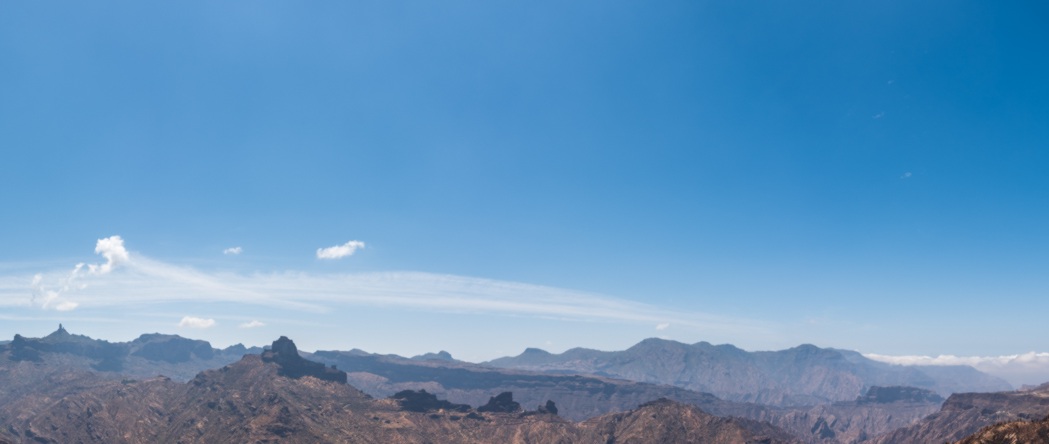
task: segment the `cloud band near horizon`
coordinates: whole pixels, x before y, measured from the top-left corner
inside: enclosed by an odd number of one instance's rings
[[[73,270],[77,285],[70,285],[69,273],[60,269],[28,276],[0,276],[0,306],[36,306],[46,309],[67,309],[146,305],[179,302],[209,303],[224,302],[321,313],[343,306],[369,306],[456,313],[503,314],[581,321],[598,321],[681,326],[712,332],[768,331],[767,326],[750,320],[671,310],[643,303],[580,291],[530,284],[462,276],[418,272],[327,273],[293,271],[245,274],[205,271],[189,266],[171,264],[126,252],[121,237],[113,236],[95,250],[107,260],[105,264],[91,267],[106,272],[78,274],[79,265]],[[358,248],[363,248],[363,242],[349,241],[331,255],[348,255]],[[37,300],[42,291],[51,296],[47,304],[41,305]]]

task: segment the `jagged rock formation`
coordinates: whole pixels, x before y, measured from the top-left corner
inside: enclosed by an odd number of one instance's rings
[[[521,405],[517,402],[513,401],[513,396],[511,392],[503,392],[495,396],[491,397],[487,403],[477,409],[480,412],[513,413],[520,412],[522,409]]]
[[[300,378],[306,376],[311,376],[323,380],[346,384],[347,380],[346,372],[337,369],[333,366],[329,368],[323,364],[307,360],[300,356],[294,342],[282,335],[278,340],[274,341],[270,349],[265,351],[261,355],[262,361],[276,363],[280,368],[278,374],[293,378]]]
[[[1039,420],[1049,415],[1049,383],[1033,390],[992,393],[968,393],[951,395],[944,403],[939,411],[926,417],[916,424],[874,438],[871,442],[878,444],[911,444],[955,442],[975,433],[983,427],[998,423]]]
[[[536,411],[541,414],[549,414],[556,415],[558,414],[558,410],[553,400],[549,400],[543,405],[538,406]]]
[[[280,358],[287,350],[283,344],[268,363],[258,355],[245,355],[240,361],[217,370],[204,371],[187,383],[179,383],[166,378],[120,381],[101,379],[87,371],[67,371],[44,376],[48,383],[34,389],[50,390],[44,397],[28,394],[0,402],[0,442],[23,443],[153,443],[276,442],[299,443],[330,442],[391,443],[559,443],[568,444],[698,442],[721,443],[765,442],[770,444],[792,442],[791,436],[772,426],[751,421],[714,417],[694,407],[666,401],[639,406],[635,411],[595,418],[582,423],[572,423],[554,415],[436,411],[419,412],[405,411],[395,399],[376,400],[346,384],[318,379],[310,375],[294,378],[281,376]],[[30,370],[40,365],[21,361],[8,370]],[[12,383],[10,371],[0,374],[0,383]]]
[[[870,360],[855,352],[821,348],[808,344],[776,352],[748,352],[730,345],[714,345],[704,342],[691,345],[654,338],[645,340],[625,351],[607,352],[578,348],[557,355],[530,348],[519,356],[496,359],[485,364],[497,367],[561,373],[591,374],[651,383],[673,385],[691,390],[710,393],[727,400],[782,406],[815,405],[854,400],[870,386],[909,386],[932,390],[942,395],[958,392],[986,392],[1012,389],[1007,382],[965,366],[924,367],[891,365]]]

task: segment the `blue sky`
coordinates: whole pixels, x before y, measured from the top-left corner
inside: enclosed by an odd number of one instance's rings
[[[1043,314],[1049,309],[1049,178],[1049,64],[1043,56],[1049,8],[1037,2],[627,2],[202,2],[6,3],[0,7],[0,243],[0,337],[47,334],[61,320],[73,331],[119,341],[154,330],[210,340],[218,345],[266,343],[284,333],[308,349],[350,349],[406,354],[445,349],[465,359],[486,359],[536,346],[558,351],[575,345],[620,350],[646,337],[733,343],[748,349],[779,349],[805,342],[887,355],[998,356],[1047,351]],[[105,274],[95,243],[119,235],[124,250]],[[319,259],[316,250],[353,241],[365,244],[341,259]],[[215,322],[205,329],[178,325],[186,316]]]

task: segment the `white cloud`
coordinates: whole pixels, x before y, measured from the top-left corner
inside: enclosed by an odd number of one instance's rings
[[[666,322],[661,323],[657,324],[655,328],[658,330],[665,330],[670,327],[671,324]]]
[[[365,243],[357,240],[352,240],[344,244],[325,248],[319,248],[316,253],[317,259],[339,259],[344,257],[353,255],[357,249],[361,249],[365,248]]]
[[[72,311],[80,305],[78,303],[70,301],[63,301],[54,306],[55,310],[60,311]]]
[[[113,269],[119,265],[129,262],[130,258],[128,251],[125,249],[123,240],[118,234],[104,239],[99,239],[96,244],[95,253],[100,254],[108,261],[100,265],[88,265],[89,271],[94,274],[105,274],[110,273]],[[78,264],[77,271],[82,265]]]
[[[914,175],[910,172],[906,172],[901,175],[901,179],[908,179],[912,177]]]
[[[1031,352],[1013,355],[991,356],[966,356],[944,355],[934,356],[912,355],[893,356],[868,353],[863,355],[870,359],[882,362],[901,365],[929,365],[934,366],[965,365],[973,367],[980,371],[1004,378],[1015,385],[1024,384],[1035,384],[1049,381],[1049,352]]]
[[[236,247],[232,247],[224,249],[223,252],[224,255],[238,255],[242,253],[243,249],[239,246],[234,246]]]
[[[179,327],[203,329],[209,328],[215,325],[216,321],[213,319],[207,319],[189,316],[184,316],[178,324]]]
[[[256,320],[251,320],[250,322],[246,322],[239,325],[240,328],[253,328],[262,327],[266,325],[266,324],[260,321]]]

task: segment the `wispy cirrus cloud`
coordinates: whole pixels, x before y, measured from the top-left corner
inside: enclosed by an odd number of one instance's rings
[[[234,246],[236,247],[232,247],[224,249],[223,252],[224,255],[238,255],[242,253],[243,251],[242,247],[238,246]]]
[[[742,319],[668,309],[639,302],[574,290],[523,283],[453,275],[417,272],[329,273],[292,271],[250,274],[201,270],[193,267],[162,262],[134,253],[113,256],[106,273],[90,275],[90,279],[73,286],[65,285],[60,300],[47,300],[42,308],[59,309],[59,304],[68,303],[68,308],[96,308],[141,306],[174,303],[240,304],[306,312],[323,313],[354,306],[386,307],[416,311],[507,315],[578,321],[600,321],[655,325],[672,324],[704,331],[760,333],[768,330],[765,324]],[[37,294],[30,290],[49,282],[68,283],[67,272],[54,271],[18,278],[25,286],[3,285],[11,279],[0,279],[0,306],[25,306],[28,295],[32,300]],[[341,247],[355,249],[352,242]]]
[[[54,279],[46,280],[44,274],[38,273],[33,276],[30,285],[30,304],[45,309],[51,309],[59,311],[72,311],[80,305],[64,296],[68,292],[87,288],[88,284],[82,281],[85,276],[96,276],[109,274],[118,267],[130,262],[130,255],[124,246],[124,240],[117,235],[97,240],[94,252],[101,255],[106,261],[100,264],[77,263],[71,271]]]
[[[238,326],[241,328],[256,328],[265,326],[266,324],[260,321],[256,320],[251,320],[251,321],[243,323]]]
[[[330,247],[317,249],[316,256],[319,259],[333,260],[353,255],[358,249],[365,249],[365,243],[361,241],[351,240],[344,244]]]

